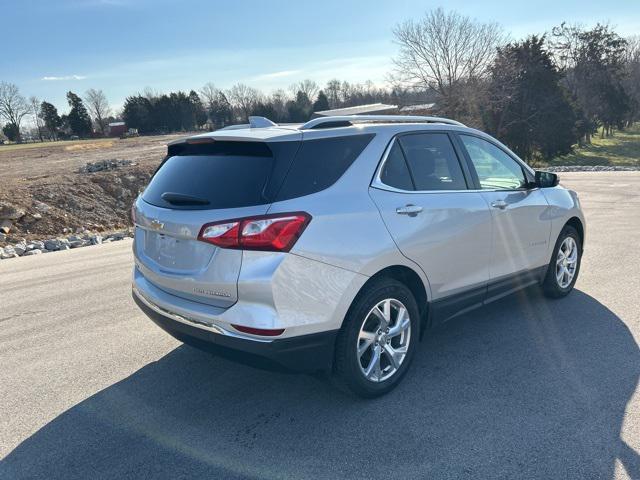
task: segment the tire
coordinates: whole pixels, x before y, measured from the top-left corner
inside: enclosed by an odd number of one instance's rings
[[[579,273],[582,255],[582,245],[580,237],[576,229],[571,226],[566,225],[561,232],[556,242],[553,252],[542,286],[544,294],[551,298],[560,298],[569,294],[573,289],[578,277]],[[575,259],[573,264],[568,258],[566,262],[564,260],[567,245],[573,245],[575,249]],[[558,270],[560,262],[567,269],[567,273],[560,278],[560,270]],[[573,257],[573,251],[570,251],[569,257]]]
[[[412,361],[419,338],[419,312],[414,296],[404,284],[389,278],[381,278],[373,282],[358,294],[347,314],[342,328],[336,341],[335,368],[338,380],[357,395],[367,398],[373,398],[384,394],[396,387],[406,373]],[[385,325],[385,310],[387,310],[390,321]],[[402,314],[403,307],[409,318]]]

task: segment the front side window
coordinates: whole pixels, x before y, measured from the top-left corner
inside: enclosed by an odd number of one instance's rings
[[[522,167],[518,163],[501,149],[489,142],[478,137],[467,135],[459,135],[462,142],[468,153],[477,173],[481,188],[489,190],[513,190],[526,187],[527,182]]]
[[[402,136],[399,140],[407,160],[408,165],[415,183],[415,189],[419,191],[456,190],[463,190],[467,188],[459,161],[452,144],[447,134],[437,133],[427,133],[423,134],[413,134]]]

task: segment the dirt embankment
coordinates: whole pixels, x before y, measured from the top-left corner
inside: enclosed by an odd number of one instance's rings
[[[133,201],[139,192],[148,182],[155,167],[136,165],[108,171],[57,176],[54,181],[43,181],[35,183],[15,185],[11,192],[0,191],[0,206],[5,205],[18,211],[11,216],[19,218],[12,219],[9,234],[29,238],[72,232],[85,228],[94,231],[108,231],[130,226],[129,211]]]
[[[184,135],[144,137],[123,140],[115,139],[69,143],[59,142],[14,148],[0,147],[0,227],[4,225],[6,236],[0,235],[0,243],[17,238],[40,239],[83,230],[98,232],[118,230],[130,226],[130,208],[135,197],[147,184],[151,175],[165,154],[167,142]],[[87,168],[88,163],[95,165],[107,165],[105,169]]]

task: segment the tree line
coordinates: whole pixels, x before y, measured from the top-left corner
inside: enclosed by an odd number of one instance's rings
[[[520,41],[507,41],[500,24],[477,22],[465,16],[439,8],[426,13],[421,19],[408,21],[397,26],[393,33],[400,49],[391,78],[394,84],[432,90],[437,93],[439,114],[454,118],[492,134],[507,144],[520,156],[528,161],[544,160],[570,152],[574,144],[589,143],[593,134],[600,130],[600,136],[612,136],[615,129],[623,129],[640,118],[640,37],[622,38],[607,24],[598,24],[590,28],[562,23],[543,35],[532,35]]]
[[[640,116],[640,37],[622,38],[610,25],[598,24],[592,27],[562,23],[543,35],[532,35],[518,41],[509,41],[499,24],[479,22],[458,13],[439,8],[427,12],[423,17],[398,24],[393,31],[399,49],[386,87],[379,87],[368,81],[358,85],[334,79],[321,86],[312,80],[305,80],[267,94],[242,82],[223,90],[208,82],[199,91],[160,93],[149,90],[127,97],[121,112],[114,116],[102,90],[88,90],[82,98],[73,92],[66,94],[70,112],[61,116],[50,102],[22,98],[16,85],[0,82],[0,117],[6,121],[2,131],[11,140],[20,141],[22,118],[32,116],[39,138],[57,139],[71,135],[81,137],[106,134],[106,124],[119,119],[144,134],[219,128],[233,123],[246,123],[251,115],[265,116],[278,123],[296,123],[308,120],[312,112],[378,102],[400,105],[436,102],[435,114],[453,118],[492,134],[507,144],[526,161],[545,159],[569,152],[575,144],[589,143],[599,129],[601,136],[608,136],[638,120]]]

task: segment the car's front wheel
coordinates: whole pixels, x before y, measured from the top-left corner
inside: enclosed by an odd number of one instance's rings
[[[542,285],[545,294],[550,297],[555,298],[559,298],[567,295],[573,288],[577,280],[580,268],[582,252],[582,246],[580,237],[576,229],[567,224],[563,229],[558,238],[555,246],[551,261],[548,268],[547,273]]]
[[[336,369],[339,376],[352,391],[363,397],[375,397],[388,392],[398,384],[406,372],[411,362],[418,340],[419,314],[415,299],[410,290],[403,284],[395,280],[383,278],[374,282],[358,295],[346,318],[336,344]]]

